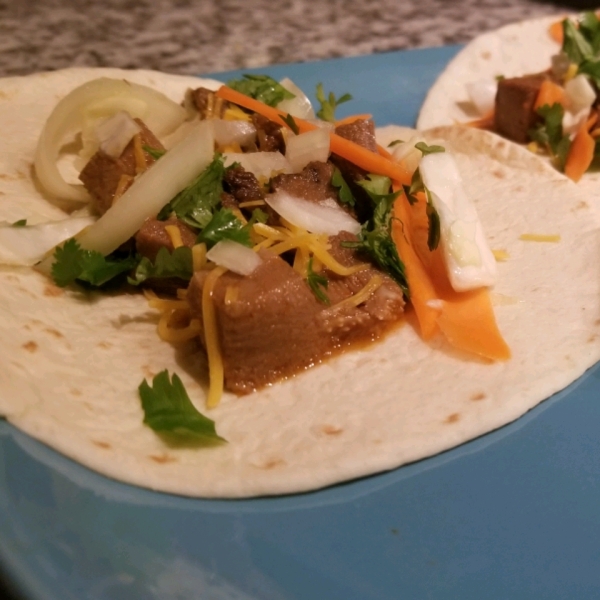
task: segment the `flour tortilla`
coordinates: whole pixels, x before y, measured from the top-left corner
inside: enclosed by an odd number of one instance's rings
[[[452,350],[441,338],[425,344],[416,333],[410,320],[378,345],[348,353],[245,398],[226,393],[218,409],[205,410],[206,365],[193,345],[178,350],[156,337],[156,315],[139,295],[107,295],[58,289],[40,274],[28,269],[0,268],[0,414],[21,430],[96,471],[125,482],[176,494],[209,497],[240,497],[301,492],[393,468],[441,452],[510,422],[573,381],[600,358],[600,276],[595,264],[600,251],[598,220],[578,188],[530,153],[483,131],[444,127],[425,136],[455,147],[458,164],[493,248],[507,251],[509,260],[499,263],[499,282],[494,290],[498,323],[514,354],[509,362],[491,364]],[[0,81],[0,123],[12,133],[0,139],[0,219],[59,217],[32,181],[31,166],[38,134],[55,101],[85,80],[108,74],[105,70],[78,69]],[[140,382],[164,369],[180,374],[195,405],[211,417],[228,444],[204,449],[170,446],[142,423],[143,415],[137,391]],[[196,80],[152,73],[110,71],[141,83],[154,84],[176,99]],[[560,243],[520,242],[521,233],[561,234]],[[377,132],[383,145],[412,132],[390,126]]]
[[[509,24],[497,30],[480,35],[465,46],[449,63],[430,89],[420,110],[417,121],[417,129],[429,129],[435,127],[467,122],[481,117],[470,100],[467,91],[467,84],[481,80],[489,80],[499,76],[516,77],[544,71],[551,67],[551,57],[559,52],[561,46],[549,35],[549,27],[562,18],[555,16],[546,17]],[[578,184],[596,210],[600,212],[600,170],[594,169],[585,173]]]

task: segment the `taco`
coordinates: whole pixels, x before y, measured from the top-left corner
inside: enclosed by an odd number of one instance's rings
[[[397,280],[388,273],[370,275],[344,296],[363,309],[373,294],[357,297],[377,277],[387,303],[396,307],[394,327],[378,340],[328,357],[328,349],[312,366],[265,382],[243,379],[251,389],[228,385],[217,406],[208,409],[207,321],[201,322],[203,344],[189,315],[171,328],[172,302],[189,301],[186,295],[157,300],[169,331],[190,330],[195,336],[173,346],[156,335],[162,318],[133,284],[160,279],[157,261],[146,262],[141,272],[128,265],[129,288],[88,289],[95,280],[76,259],[78,285],[48,277],[44,264],[56,265],[61,250],[67,254],[73,233],[34,268],[14,264],[1,267],[0,324],[3,368],[0,372],[0,414],[20,429],[79,462],[110,477],[160,491],[203,497],[240,497],[301,492],[393,468],[438,453],[510,422],[577,378],[600,357],[600,280],[593,262],[598,253],[598,220],[578,188],[528,151],[498,139],[488,132],[450,127],[421,133],[391,126],[376,131],[379,151],[358,152],[369,160],[382,156],[397,169],[424,153],[446,148],[479,217],[461,232],[468,237],[481,225],[499,261],[497,282],[490,295],[499,329],[511,350],[493,361],[466,351],[460,341],[486,347],[486,340],[477,340],[478,322],[468,332],[454,330],[448,314],[483,306],[478,301],[461,305],[459,292],[447,291],[445,298],[425,295],[416,285],[403,296],[401,317]],[[65,159],[86,148],[85,126],[70,129],[71,109],[51,136],[57,102],[84,84],[103,77],[151,86],[178,104],[189,89],[204,88],[200,111],[213,107],[219,82],[136,71],[74,69],[1,81],[0,119],[12,133],[1,140],[0,218],[14,226],[80,218],[95,220],[73,238],[84,245],[101,220],[82,207],[80,188],[72,188],[83,170]],[[211,444],[201,446],[189,439],[151,430],[143,396],[172,385],[182,404],[185,393],[175,380],[155,379],[164,372],[177,374],[197,410],[192,418],[206,433],[210,428],[202,414],[214,424]],[[407,226],[422,208],[424,246],[417,248],[426,263],[433,214],[438,213],[444,233],[443,205],[430,206],[428,174],[423,168],[423,188],[409,181],[403,191],[412,200],[379,188],[376,207],[402,198],[407,215],[381,221],[396,227],[396,248],[420,232]],[[154,172],[189,136],[164,149],[178,134],[151,135],[152,129],[141,115],[134,134],[143,138],[141,146],[129,150],[155,161],[146,173]],[[94,102],[89,115],[105,124],[106,107],[141,111],[139,99],[125,99]],[[105,252],[128,253],[128,246],[110,232],[97,237]],[[322,220],[340,219],[346,236],[349,220],[361,222],[359,203]],[[173,247],[185,246],[186,231],[177,221],[167,237]],[[429,336],[416,308],[420,296],[424,312],[436,315]],[[265,249],[261,257],[269,272],[282,268]],[[291,332],[274,351],[283,355],[297,338]],[[336,293],[332,282],[312,290],[313,297]],[[169,270],[160,283],[169,290],[180,274]],[[153,186],[172,185],[161,178],[145,185],[145,194],[152,196]],[[179,194],[191,177],[188,172],[168,194]],[[227,287],[223,289],[222,306],[236,301]],[[100,159],[93,145],[83,168]],[[210,275],[194,275],[193,285],[202,288]],[[48,178],[39,172],[47,167],[56,185],[49,194]],[[123,188],[132,183],[120,175],[111,185]],[[287,121],[290,128],[310,120],[297,116]],[[115,127],[119,132],[132,124],[127,117]],[[471,247],[458,236],[452,239],[466,251]],[[40,138],[48,151],[35,157]],[[355,252],[356,244],[340,245],[344,252]],[[99,196],[93,211],[104,210]],[[164,220],[173,218],[174,204],[170,208]],[[122,149],[111,165],[124,159]],[[330,275],[326,266],[316,273]],[[104,274],[114,267],[103,263]],[[275,203],[266,210],[281,210]],[[393,151],[404,163],[389,156]]]
[[[599,131],[597,124],[599,44],[600,21],[595,13],[589,12],[576,17],[549,17],[516,23],[481,35],[465,46],[447,66],[429,91],[419,114],[417,128],[425,128],[458,122],[488,129],[514,142],[526,145],[533,152],[545,157],[559,170],[575,181],[584,180],[584,185],[596,185],[598,177],[598,156],[596,141]]]

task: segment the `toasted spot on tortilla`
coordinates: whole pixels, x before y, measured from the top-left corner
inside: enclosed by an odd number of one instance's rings
[[[506,174],[501,169],[497,169],[492,172],[492,174],[497,178],[502,179],[506,177]]]
[[[151,379],[155,377],[157,373],[148,365],[142,365],[142,370],[145,376]]]
[[[46,332],[53,336],[57,338],[63,338],[64,336],[61,332],[56,329],[49,327],[45,329]]]
[[[280,466],[285,466],[287,463],[282,459],[278,458],[274,458],[260,464],[252,465],[260,469],[266,470],[270,470]]]
[[[17,275],[13,274],[8,274],[4,276],[7,281],[19,281],[19,277]]]
[[[44,289],[44,295],[50,297],[56,297],[61,295],[65,292],[64,291],[63,289],[51,283],[47,283]]]
[[[472,394],[470,398],[472,402],[473,401],[480,401],[485,399],[486,398],[486,394],[483,392],[479,392]]]
[[[37,351],[38,347],[38,345],[35,341],[31,340],[23,344],[23,348],[28,351],[32,353]]]
[[[486,50],[481,53],[481,57],[486,60],[492,59],[491,58],[492,56],[490,52]]]
[[[460,414],[458,413],[453,413],[447,417],[445,421],[447,423],[453,423],[457,422],[460,418]]]
[[[82,395],[82,391],[77,388],[72,388],[71,387],[70,392],[73,396],[80,396]]]
[[[586,342],[591,343],[595,342],[598,338],[599,337],[595,334],[591,334]]]
[[[113,344],[107,341],[102,341],[97,344],[99,348],[107,349],[112,348]]]
[[[588,209],[589,208],[589,204],[586,201],[582,200],[576,206],[574,210]]]
[[[155,462],[161,464],[169,463],[173,462],[177,462],[178,459],[175,457],[166,453],[165,453],[161,455],[149,455],[149,458]]]
[[[321,430],[324,434],[329,435],[338,435],[342,433],[343,429],[340,427],[328,424],[326,424],[321,427]]]
[[[112,447],[109,443],[101,441],[96,440],[92,440],[92,443],[97,446],[104,449],[109,449]]]

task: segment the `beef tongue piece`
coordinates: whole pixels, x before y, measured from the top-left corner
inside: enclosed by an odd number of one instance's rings
[[[246,278],[228,271],[218,279],[213,294],[220,346],[223,359],[226,389],[241,394],[248,393],[284,378],[292,376],[355,343],[370,341],[380,336],[390,325],[402,316],[404,304],[402,292],[398,286],[373,266],[347,278],[338,277],[327,271],[329,286],[325,291],[330,301],[329,306],[318,300],[299,273],[281,258],[267,251],[261,251],[262,264]],[[356,240],[351,234],[344,233],[331,239],[332,252],[342,264],[351,265],[362,261],[354,250],[341,246],[340,242]],[[202,292],[207,272],[197,272],[192,279],[187,296],[195,316],[202,320]],[[366,302],[358,306],[339,303],[362,289],[375,273],[382,275],[384,283]]]
[[[133,139],[126,147],[120,156],[116,158],[109,156],[100,150],[95,153],[80,173],[79,178],[92,197],[94,210],[99,214],[104,214],[112,205],[119,184],[123,176],[130,178],[130,186],[137,173],[137,164]],[[140,132],[142,147],[146,146],[156,150],[165,150],[161,143],[139,118],[135,120],[141,128]],[[148,152],[144,151],[146,167],[149,167],[156,161]]]

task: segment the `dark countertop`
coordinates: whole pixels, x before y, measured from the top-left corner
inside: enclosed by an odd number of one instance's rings
[[[72,66],[109,66],[131,68],[148,68],[183,74],[198,74],[281,63],[350,56],[410,48],[463,43],[481,33],[512,21],[546,15],[584,8],[586,3],[580,1],[577,6],[565,0],[553,2],[538,0],[422,0],[219,0],[105,0],[98,2],[91,0],[0,0],[0,76],[17,75]]]

